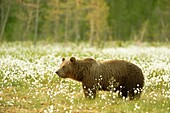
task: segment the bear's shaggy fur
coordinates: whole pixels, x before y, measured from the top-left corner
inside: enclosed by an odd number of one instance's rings
[[[62,62],[62,63],[60,67],[61,68],[56,71],[56,75],[57,73],[59,77],[65,78],[69,78],[82,82],[82,86],[84,91],[85,97],[91,98],[95,98],[97,90],[114,91],[114,92],[119,91],[119,96],[126,98],[129,96],[129,99],[132,100],[135,98],[139,98],[142,91],[142,89],[144,85],[144,77],[142,72],[140,68],[137,66],[129,62],[121,60],[114,60],[102,61],[100,62],[95,60],[91,58],[87,58],[82,60],[76,60],[76,58],[71,56],[70,60],[65,60],[63,57]]]

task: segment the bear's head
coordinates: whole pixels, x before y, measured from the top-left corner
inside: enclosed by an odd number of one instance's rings
[[[61,64],[59,69],[55,72],[59,77],[64,78],[71,78],[75,75],[74,66],[76,62],[76,58],[75,57],[71,57],[70,60],[65,60],[65,58],[62,58],[62,64]]]

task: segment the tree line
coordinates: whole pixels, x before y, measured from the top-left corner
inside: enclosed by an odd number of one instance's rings
[[[0,41],[19,41],[31,40],[35,42],[38,40],[52,40],[57,42],[66,41],[90,41],[91,46],[95,42],[99,42],[111,40],[120,40],[125,41],[129,40],[142,41],[170,41],[170,1],[166,0],[0,0]]]

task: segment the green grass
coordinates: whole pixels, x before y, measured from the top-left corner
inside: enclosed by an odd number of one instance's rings
[[[23,113],[27,112],[29,113],[36,112],[34,113],[45,112],[65,112],[69,113],[74,112],[78,112],[85,113],[89,112],[94,113],[98,112],[109,113],[113,112],[118,113],[127,113],[125,112],[141,113],[145,112],[152,113],[170,113],[170,48],[167,46],[152,46],[144,45],[140,46],[132,45],[126,45],[126,47],[120,47],[110,46],[106,48],[89,47],[85,44],[78,45],[69,43],[67,45],[54,43],[50,44],[38,43],[36,48],[32,47],[30,42],[25,42],[22,46],[17,42],[12,43],[4,43],[0,45],[0,113],[9,112],[18,113]],[[123,59],[134,63],[139,66],[142,70],[144,74],[145,78],[145,84],[141,99],[133,101],[125,100],[118,98],[117,94],[108,92],[101,91],[97,93],[97,98],[94,100],[88,100],[84,98],[83,91],[81,87],[81,83],[68,79],[62,79],[57,76],[54,72],[58,69],[61,62],[61,58],[64,57],[68,58],[72,56],[79,58],[91,57],[98,60],[117,59]]]

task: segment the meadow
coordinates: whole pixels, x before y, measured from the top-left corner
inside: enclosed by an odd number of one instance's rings
[[[32,46],[31,42],[26,42],[22,45],[18,42],[14,42],[10,43],[1,43],[0,48],[0,113],[51,113],[55,112],[62,113],[127,113],[170,113],[170,46],[160,46],[142,45],[128,45],[121,47],[113,46],[109,46],[104,48],[94,47],[90,47],[86,44],[79,44],[79,45],[71,43],[64,44],[54,43],[38,43],[36,47]],[[94,58],[97,60],[120,59],[126,60],[131,62],[139,66],[142,70],[144,74],[145,78],[145,84],[143,92],[139,100],[130,101],[125,99],[118,98],[117,93],[114,93],[101,91],[97,93],[97,98],[94,100],[88,100],[84,98],[83,89],[82,91],[81,83],[70,79],[63,79],[58,77],[55,72],[59,67],[62,57],[64,57],[67,59],[72,56],[79,58],[84,58],[89,57]]]

